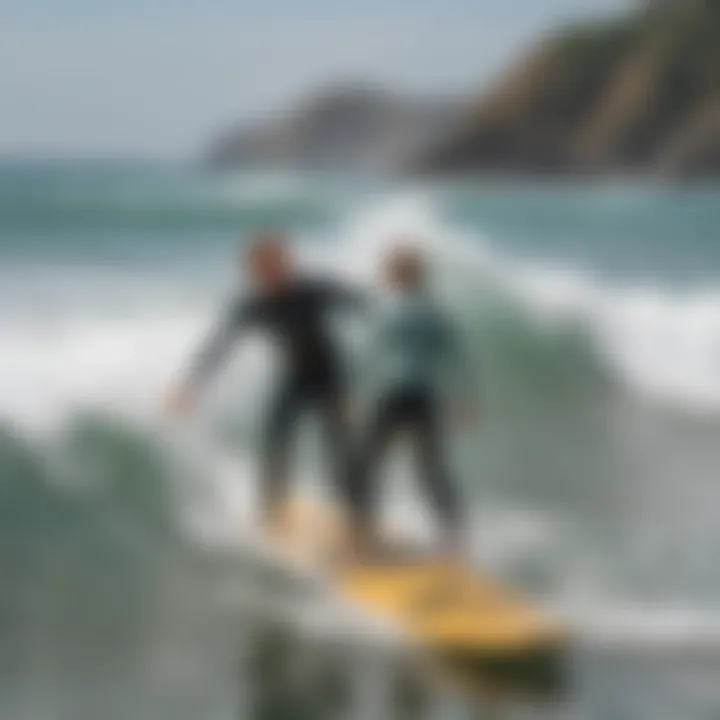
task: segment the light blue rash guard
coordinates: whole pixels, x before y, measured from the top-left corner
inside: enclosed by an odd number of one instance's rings
[[[474,401],[475,389],[468,356],[463,350],[456,330],[428,292],[405,295],[396,299],[388,308],[381,312],[375,336],[370,345],[369,372],[371,388],[379,393],[408,389],[418,389],[443,397],[450,392],[456,397]]]

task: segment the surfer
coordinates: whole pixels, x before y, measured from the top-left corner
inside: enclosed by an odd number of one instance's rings
[[[329,316],[335,310],[363,305],[361,296],[333,281],[301,277],[296,268],[286,238],[278,234],[266,233],[253,238],[246,259],[255,293],[248,298],[234,300],[223,320],[201,349],[187,379],[171,392],[168,401],[169,410],[178,416],[194,411],[199,393],[215,373],[240,335],[251,329],[265,331],[276,341],[285,367],[270,405],[263,434],[261,489],[263,521],[271,524],[288,495],[288,454],[293,432],[301,415],[308,409],[317,412],[322,424],[336,489],[345,503],[350,497],[350,455],[348,425],[346,414],[346,386],[339,348],[328,327]]]
[[[451,555],[458,555],[462,549],[463,522],[458,484],[452,476],[446,458],[443,436],[443,410],[447,375],[452,372],[458,395],[466,400],[456,403],[457,415],[466,422],[476,418],[476,404],[473,400],[473,380],[466,371],[468,364],[460,349],[457,334],[438,306],[428,286],[428,267],[424,255],[410,243],[402,242],[388,255],[381,269],[383,279],[395,296],[395,305],[380,321],[372,349],[376,391],[368,429],[361,454],[361,481],[353,486],[361,495],[353,500],[361,515],[359,522],[364,536],[370,539],[374,533],[374,508],[377,491],[379,465],[397,433],[403,430],[413,442],[420,479],[443,528],[445,550]]]

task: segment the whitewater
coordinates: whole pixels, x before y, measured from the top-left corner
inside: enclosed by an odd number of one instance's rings
[[[720,582],[715,571],[720,537],[720,490],[716,482],[720,453],[720,262],[713,242],[720,215],[715,191],[700,188],[693,196],[663,188],[486,187],[477,186],[393,188],[340,179],[273,177],[216,177],[177,170],[31,167],[0,171],[0,458],[5,521],[0,569],[5,584],[20,583],[17,567],[35,567],[21,597],[58,564],[124,567],[124,585],[137,586],[158,575],[154,559],[174,555],[177,542],[222,558],[242,545],[252,511],[258,420],[275,372],[272,350],[259,337],[242,344],[207,396],[197,419],[181,427],[162,416],[162,398],[240,283],[235,270],[238,243],[256,228],[277,226],[293,234],[302,263],[309,271],[330,273],[372,293],[378,261],[397,235],[417,237],[436,264],[438,293],[455,313],[475,355],[484,417],[476,436],[458,436],[453,455],[471,501],[473,547],[479,561],[574,621],[591,646],[697,648],[720,645]],[[431,531],[402,456],[391,464],[387,516],[419,532]],[[306,492],[321,492],[321,469],[312,426],[300,438],[298,482]],[[361,319],[347,330],[349,353],[363,332]],[[137,612],[163,614],[145,597]]]

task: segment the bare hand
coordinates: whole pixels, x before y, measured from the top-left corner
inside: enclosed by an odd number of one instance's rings
[[[169,392],[165,400],[165,410],[171,416],[177,418],[183,418],[192,414],[195,410],[197,406],[197,393],[190,385],[180,385]]]

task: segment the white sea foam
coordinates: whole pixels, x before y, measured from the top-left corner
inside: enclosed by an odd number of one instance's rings
[[[452,290],[465,289],[465,302],[473,303],[473,296],[467,296],[467,288],[494,284],[526,302],[527,309],[540,322],[577,322],[589,331],[597,349],[609,368],[630,390],[690,411],[720,412],[720,288],[698,288],[684,292],[644,283],[602,281],[587,269],[530,263],[505,255],[486,237],[459,231],[442,223],[429,195],[418,193],[379,204],[347,221],[339,254],[332,260],[358,277],[371,277],[378,259],[395,237],[416,237],[447,272],[446,283]]]
[[[693,412],[720,413],[720,291],[698,289],[687,293],[641,283],[609,284],[586,270],[530,263],[504,254],[491,238],[450,227],[442,218],[430,193],[419,192],[373,204],[349,217],[333,238],[308,237],[302,249],[309,266],[326,268],[366,287],[373,284],[378,260],[397,236],[417,236],[440,266],[443,286],[461,308],[469,303],[474,311],[494,291],[519,300],[538,323],[579,324],[587,330],[607,367],[630,392]],[[0,416],[11,421],[55,426],[76,410],[90,408],[134,416],[155,425],[161,423],[159,404],[169,383],[178,376],[216,314],[224,288],[205,298],[207,277],[198,289],[190,269],[188,279],[175,275],[149,283],[137,274],[116,269],[110,278],[86,269],[40,272],[35,266],[4,285],[0,323]],[[552,575],[559,598],[601,597],[610,583],[601,560],[596,567],[581,531],[563,527],[556,515],[518,507],[501,508],[486,506],[478,517],[479,536],[475,539],[484,563],[510,573],[531,566]],[[206,453],[202,464],[216,480],[204,502],[194,505],[191,515],[194,530],[205,543],[238,542],[253,504],[250,460],[224,458],[198,440],[198,454]],[[637,642],[663,641],[670,644],[699,636],[704,629],[720,640],[716,618],[634,612],[621,615],[591,610],[577,616],[592,641],[620,644],[632,631]],[[242,351],[219,381],[208,414],[231,407],[252,421],[273,373],[267,350],[260,343]],[[390,509],[392,521],[416,533],[428,533],[428,519],[404,498]],[[227,268],[217,269],[227,279]]]
[[[375,276],[378,259],[398,236],[418,237],[445,270],[445,285],[451,292],[462,293],[464,302],[474,304],[473,288],[493,285],[525,301],[527,309],[540,322],[576,322],[586,327],[607,366],[630,390],[695,411],[720,412],[720,291],[711,288],[682,292],[644,284],[609,285],[583,269],[530,264],[502,254],[488,238],[458,231],[442,221],[429,194],[417,193],[380,202],[349,217],[337,235],[338,242],[305,243],[304,251],[310,265],[326,267],[369,287]],[[168,292],[164,295],[127,273],[127,311],[122,314],[122,278],[102,283],[85,272],[76,284],[66,284],[65,298],[50,292],[48,282],[37,283],[46,304],[34,319],[17,313],[13,304],[0,315],[3,352],[0,358],[0,412],[11,416],[17,413],[56,414],[65,406],[105,403],[142,406],[179,366],[213,315],[208,301],[199,309],[190,301],[171,306],[167,298],[177,301],[178,293]],[[102,316],[104,287],[114,299],[112,312]]]
[[[620,651],[650,650],[687,655],[689,651],[699,653],[711,651],[715,654],[720,650],[720,613],[700,609],[691,606],[643,605],[612,604],[603,606],[569,607],[555,606],[554,611],[564,618],[574,632],[575,639],[582,645],[593,648]]]

